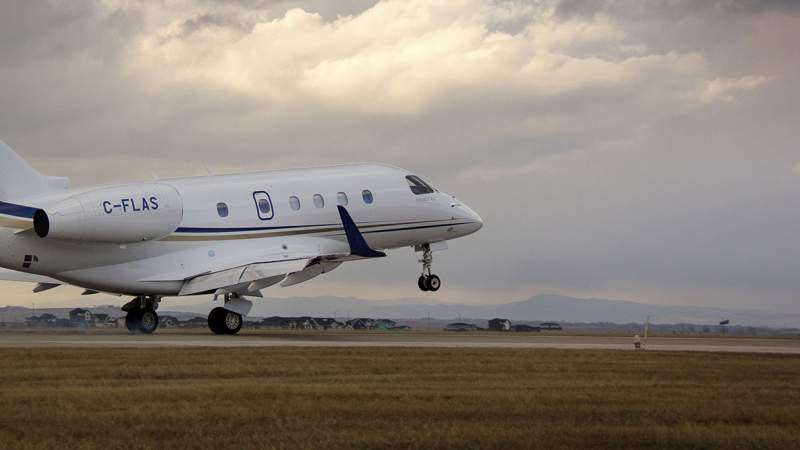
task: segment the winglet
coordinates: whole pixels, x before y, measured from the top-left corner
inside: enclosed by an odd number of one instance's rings
[[[344,207],[339,205],[337,206],[350,248],[350,254],[365,257],[383,257],[387,255],[382,252],[371,249],[368,245],[349,213]]]

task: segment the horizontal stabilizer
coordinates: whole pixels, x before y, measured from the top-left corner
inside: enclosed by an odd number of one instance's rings
[[[368,258],[377,257],[386,257],[385,253],[371,249],[358,228],[347,210],[339,204],[338,209],[350,249],[350,254]]]

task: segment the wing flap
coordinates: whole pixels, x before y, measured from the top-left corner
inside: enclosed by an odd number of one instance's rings
[[[309,259],[296,259],[298,260],[267,262],[241,266],[195,277],[185,282],[179,294],[181,296],[216,291],[220,289],[238,285],[247,287],[252,283],[261,280],[276,277],[303,270]]]
[[[325,261],[323,262],[317,262],[313,264],[310,264],[300,271],[289,274],[281,283],[281,287],[287,287],[301,283],[309,280],[324,273],[332,271],[342,263],[341,261],[337,261],[329,262]]]

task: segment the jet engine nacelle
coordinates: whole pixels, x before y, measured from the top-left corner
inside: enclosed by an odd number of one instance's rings
[[[33,220],[35,233],[42,238],[119,243],[130,243],[157,239],[168,235],[177,229],[182,219],[183,211],[182,199],[176,190],[170,186],[156,183],[146,183],[93,190],[76,195],[45,209],[40,209],[35,212]]]

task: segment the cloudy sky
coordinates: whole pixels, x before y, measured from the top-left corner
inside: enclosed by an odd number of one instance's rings
[[[653,303],[754,307],[797,312],[800,307],[800,129],[800,2],[757,0],[588,1],[576,0],[529,2],[462,0],[431,1],[103,0],[37,1],[13,0],[0,3],[0,137],[44,173],[69,176],[77,186],[171,176],[281,168],[355,161],[383,161],[411,169],[442,190],[455,194],[482,214],[486,224],[479,234],[451,243],[450,250],[436,255],[435,270],[444,279],[444,289],[429,298],[451,302],[502,302],[544,293],[627,299]],[[415,287],[418,265],[412,251],[396,251],[393,258],[376,263],[355,263],[298,287],[270,291],[275,296],[338,294],[367,298],[424,297]],[[34,297],[24,288],[6,284],[5,304],[55,303],[76,296],[81,291],[61,288]]]

